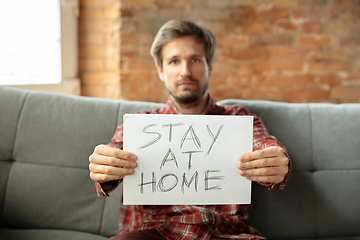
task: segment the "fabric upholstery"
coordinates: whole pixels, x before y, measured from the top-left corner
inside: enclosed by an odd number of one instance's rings
[[[88,158],[96,145],[109,143],[117,126],[122,123],[124,114],[133,113],[137,110],[150,110],[164,105],[160,103],[155,103],[128,101],[118,101],[27,91],[0,87],[0,236],[1,240],[26,239],[34,240],[49,239],[88,239],[100,240],[116,234],[121,194],[121,186],[107,198],[101,198],[96,195],[94,184],[89,176]],[[292,177],[283,191],[270,191],[253,182],[252,203],[250,223],[270,239],[287,239],[360,240],[360,125],[360,104],[294,104],[264,101],[251,101],[231,99],[218,102],[219,105],[228,104],[243,105],[262,118],[270,133],[276,136],[288,149],[293,165]]]
[[[3,240],[50,240],[54,239],[59,240],[104,240],[108,239],[107,237],[86,233],[75,231],[58,230],[38,229],[23,229],[15,231],[11,229],[0,229],[0,235]]]

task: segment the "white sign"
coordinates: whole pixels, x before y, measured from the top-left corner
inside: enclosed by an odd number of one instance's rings
[[[227,204],[249,204],[251,200],[251,182],[239,174],[238,164],[240,155],[252,151],[253,139],[253,116],[186,115],[138,114],[125,114],[124,119],[124,150],[136,154],[138,158],[137,162],[138,166],[133,175],[125,177],[123,183],[124,205],[204,205]]]

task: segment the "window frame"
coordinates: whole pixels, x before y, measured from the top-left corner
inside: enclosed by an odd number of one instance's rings
[[[60,5],[61,39],[61,82],[56,84],[41,84],[7,85],[2,85],[0,86],[18,88],[26,90],[41,91],[59,93],[75,95],[81,95],[81,85],[80,80],[78,76],[78,30],[79,4],[79,0],[58,0]]]

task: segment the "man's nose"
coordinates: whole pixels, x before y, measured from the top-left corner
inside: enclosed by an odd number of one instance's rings
[[[184,62],[182,66],[181,73],[182,76],[185,77],[190,76],[191,74],[191,73],[188,63]]]

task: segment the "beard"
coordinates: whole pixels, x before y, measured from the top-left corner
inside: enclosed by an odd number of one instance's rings
[[[186,105],[190,104],[194,104],[198,102],[201,97],[207,92],[208,84],[208,82],[203,88],[196,92],[191,92],[191,91],[190,87],[188,90],[185,86],[184,90],[186,91],[186,90],[190,92],[190,94],[186,94],[183,96],[175,96],[166,85],[166,88],[170,96],[177,102],[181,104],[185,104]],[[198,86],[199,81],[197,81],[191,78],[185,78],[187,79],[182,79],[176,82],[175,85],[176,86],[177,86],[184,82],[192,82],[197,84]]]

